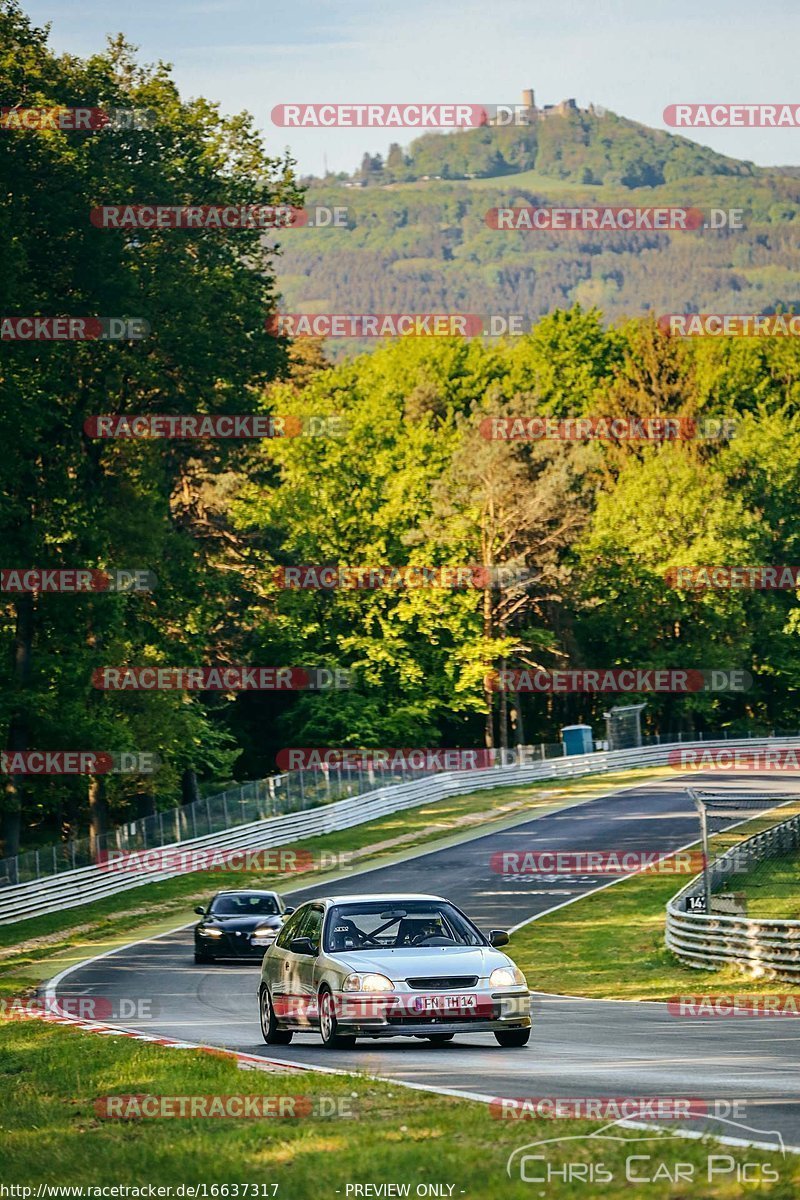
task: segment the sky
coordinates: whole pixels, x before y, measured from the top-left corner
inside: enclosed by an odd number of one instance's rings
[[[795,0],[774,0],[767,9],[754,7],[751,0],[712,0],[703,4],[654,0],[498,0],[300,0],[138,0],[134,5],[109,5],[96,0],[21,0],[36,25],[50,24],[53,49],[85,56],[103,48],[106,35],[121,32],[140,49],[141,61],[171,61],[181,94],[219,101],[225,112],[251,111],[273,155],[289,146],[302,174],[355,169],[365,151],[385,153],[391,140],[409,144],[416,132],[367,129],[287,130],[274,127],[269,116],[274,104],[295,102],[424,102],[517,103],[522,88],[534,87],[538,105],[574,96],[582,107],[591,102],[655,128],[664,128],[663,109],[671,103],[800,103],[796,50],[800,39],[800,4]],[[723,153],[764,165],[800,164],[800,129],[690,130],[692,139]]]

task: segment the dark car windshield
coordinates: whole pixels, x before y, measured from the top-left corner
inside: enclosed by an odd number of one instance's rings
[[[354,902],[335,906],[330,911],[325,932],[325,950],[331,952],[445,946],[484,946],[486,941],[473,925],[448,902],[410,901],[379,901]]]
[[[269,895],[257,895],[230,895],[217,897],[213,902],[210,911],[213,915],[226,916],[270,915],[279,913],[279,907],[276,897]]]

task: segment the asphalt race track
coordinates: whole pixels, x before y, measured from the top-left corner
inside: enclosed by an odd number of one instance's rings
[[[296,1035],[291,1045],[266,1047],[260,1037],[256,996],[258,964],[222,963],[204,967],[193,964],[191,928],[124,949],[74,969],[57,986],[58,997],[96,995],[135,1001],[151,1016],[118,1022],[149,1033],[231,1048],[299,1064],[356,1070],[407,1082],[491,1097],[687,1097],[716,1101],[746,1101],[746,1115],[736,1124],[716,1119],[696,1125],[716,1134],[775,1145],[778,1130],[788,1146],[800,1148],[800,1021],[789,1018],[690,1019],[671,1016],[664,1004],[606,1001],[538,995],[533,1000],[533,1035],[526,1049],[500,1049],[491,1035],[463,1036],[440,1048],[415,1039],[360,1040],[352,1051],[324,1051],[316,1034]],[[500,850],[676,850],[698,838],[698,820],[681,778],[598,798],[458,845],[359,874],[335,884],[290,893],[293,903],[316,895],[406,891],[439,894],[454,900],[483,928],[510,928],[609,882],[607,877],[555,878],[503,876],[490,868],[490,856]],[[781,791],[785,781],[749,776],[748,786]],[[708,775],[691,782],[731,784],[730,777]],[[765,984],[765,992],[789,991],[791,984]]]

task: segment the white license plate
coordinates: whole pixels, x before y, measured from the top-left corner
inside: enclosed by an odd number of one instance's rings
[[[436,995],[436,996],[417,997],[415,1007],[426,1012],[436,1012],[467,1011],[474,1010],[477,1006],[477,995]]]

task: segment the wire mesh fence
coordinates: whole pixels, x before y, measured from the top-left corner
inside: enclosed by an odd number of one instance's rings
[[[800,775],[797,784],[772,791],[758,788],[692,789],[707,830],[707,896],[702,907],[713,913],[761,918],[800,919]]]
[[[294,771],[243,784],[187,805],[169,808],[123,824],[105,834],[75,839],[42,847],[0,860],[0,888],[24,883],[93,864],[110,851],[143,851],[217,833],[284,814],[301,811],[438,773],[442,768],[414,767],[411,762],[400,760],[389,766],[374,764],[352,767],[343,764]],[[525,746],[497,755],[496,765],[498,769],[520,762],[530,763],[564,755],[561,742]]]
[[[184,806],[173,807],[127,822],[102,835],[63,841],[0,859],[0,888],[28,882],[96,863],[101,855],[113,850],[132,851],[148,850],[264,820],[277,815],[301,811],[396,784],[422,778],[449,768],[415,767],[402,760],[388,767],[376,764],[356,767],[339,765],[297,770],[240,785]],[[498,769],[561,757],[565,754],[563,742],[519,746],[497,754],[494,764]],[[687,731],[641,736],[642,746],[755,737],[792,735],[729,731],[712,733]],[[612,748],[604,741],[595,741],[595,750]]]

